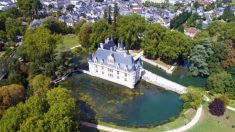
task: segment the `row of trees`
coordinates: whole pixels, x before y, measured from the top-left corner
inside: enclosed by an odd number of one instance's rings
[[[191,41],[183,34],[177,31],[172,31],[158,24],[152,24],[148,23],[145,19],[140,16],[136,14],[133,14],[128,16],[118,16],[116,22],[115,27],[113,22],[113,24],[109,24],[107,20],[103,19],[93,23],[86,22],[82,21],[75,25],[75,29],[78,30],[78,33],[80,40],[81,45],[86,48],[94,50],[98,47],[99,43],[103,42],[105,38],[112,37],[116,41],[122,41],[125,45],[127,49],[138,49],[142,48],[145,54],[148,58],[155,59],[158,57],[160,57],[165,61],[170,63],[175,61],[181,56],[188,57],[190,49],[192,45]]]

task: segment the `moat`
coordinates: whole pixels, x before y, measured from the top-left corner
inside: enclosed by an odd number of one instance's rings
[[[61,86],[67,88],[72,91],[73,96],[76,98],[84,120],[99,120],[105,122],[111,122],[118,125],[125,126],[145,127],[155,125],[161,124],[169,121],[169,119],[176,118],[179,114],[183,106],[183,102],[179,99],[179,95],[173,92],[164,90],[158,87],[142,81],[137,84],[135,89],[133,90],[117,84],[97,78],[85,74],[77,73],[73,73],[67,80],[60,83]]]

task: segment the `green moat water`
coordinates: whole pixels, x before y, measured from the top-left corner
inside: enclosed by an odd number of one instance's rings
[[[186,69],[182,67],[178,67],[172,75],[166,73],[160,69],[147,63],[144,63],[144,69],[148,70],[154,73],[163,77],[172,81],[180,84],[187,87],[188,86],[202,87],[206,87],[206,84],[207,78],[199,77],[194,77],[190,75],[188,75],[188,73],[187,69]]]
[[[73,96],[78,100],[78,103],[81,110],[83,119],[97,119],[106,122],[111,122],[118,125],[126,126],[147,127],[145,126],[155,125],[167,122],[171,117],[177,117],[182,109],[183,103],[179,98],[179,95],[175,93],[170,91],[166,91],[156,86],[149,84],[145,82],[139,82],[134,90],[129,89],[120,85],[84,74],[74,73],[67,80],[60,83],[61,86],[67,88],[72,91]]]

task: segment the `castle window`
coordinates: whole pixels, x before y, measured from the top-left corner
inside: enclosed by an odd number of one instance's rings
[[[127,77],[127,73],[125,73],[125,77]]]
[[[98,73],[98,70],[95,71]]]
[[[127,81],[127,78],[125,78],[125,81]]]
[[[117,71],[117,74],[119,74],[119,71]]]

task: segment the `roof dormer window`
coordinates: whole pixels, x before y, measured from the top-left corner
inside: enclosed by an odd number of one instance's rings
[[[114,64],[115,61],[114,58],[113,54],[111,54],[109,55],[107,60],[108,64]]]

